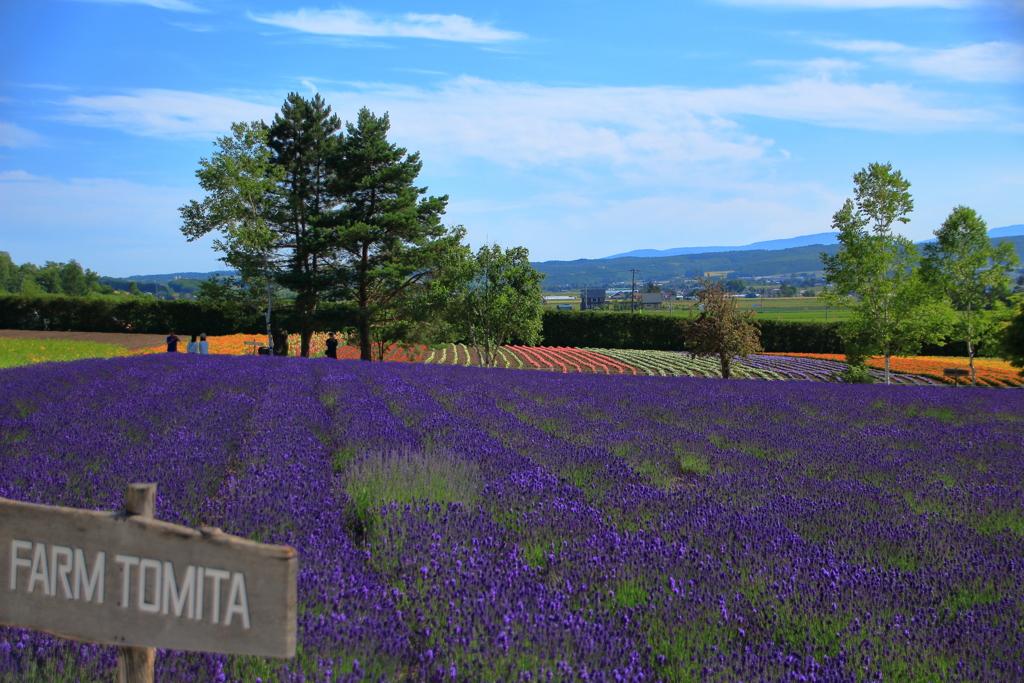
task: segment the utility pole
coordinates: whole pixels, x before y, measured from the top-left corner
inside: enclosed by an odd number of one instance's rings
[[[631,312],[635,312],[636,303],[635,296],[635,278],[637,273],[642,272],[638,269],[631,269],[632,275],[631,300]]]

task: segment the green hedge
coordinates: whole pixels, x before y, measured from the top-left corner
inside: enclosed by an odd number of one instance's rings
[[[210,335],[242,333],[260,334],[266,331],[262,313],[245,306],[191,301],[167,301],[143,297],[105,298],[50,295],[36,296],[0,295],[0,329],[51,330],[164,334],[171,328],[182,334],[205,332]],[[543,344],[549,346],[592,347],[597,348],[682,351],[686,348],[681,325],[686,319],[661,315],[587,311],[546,311],[543,315]],[[843,345],[838,333],[841,322],[795,322],[764,319],[758,321],[763,349],[770,352],[843,353]],[[355,326],[352,308],[343,304],[325,304],[307,321],[311,331],[338,331]],[[299,316],[289,307],[280,307],[274,311],[274,325],[292,332],[302,331]],[[966,356],[965,342],[954,342],[944,345],[924,345],[923,355]]]
[[[235,304],[214,304],[206,302],[158,300],[144,297],[104,298],[47,295],[38,296],[0,295],[0,329],[49,330],[95,332],[125,332],[164,334],[171,328],[182,334],[205,332],[210,335],[222,335],[238,333],[260,334],[265,332],[265,320],[262,313],[246,306]],[[339,330],[352,325],[352,315],[347,307],[340,305],[326,305],[311,318],[312,330]],[[283,306],[273,312],[273,325],[295,332],[302,328],[295,311]]]
[[[636,314],[627,312],[571,311],[557,311],[545,310],[543,320],[543,345],[554,346],[681,351],[686,349],[682,325],[687,319],[655,314]],[[755,321],[761,332],[760,340],[764,351],[798,353],[844,353],[844,346],[839,334],[842,322],[807,322],[763,319]],[[944,345],[924,345],[922,355],[966,356],[966,343],[952,342]]]

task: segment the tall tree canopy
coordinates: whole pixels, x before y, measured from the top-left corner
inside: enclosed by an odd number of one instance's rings
[[[356,308],[361,360],[372,360],[373,327],[386,318],[390,307],[416,287],[435,278],[446,253],[459,248],[464,231],[445,227],[441,222],[448,197],[425,196],[426,189],[414,185],[422,166],[418,153],[411,154],[386,139],[390,124],[388,114],[378,117],[363,107],[354,123],[347,123],[345,137],[329,159],[333,173],[329,187],[339,206],[323,224],[332,226],[331,243],[334,247],[332,291],[336,297],[351,300]]]
[[[183,221],[181,230],[190,242],[212,232],[220,233],[214,241],[214,249],[225,254],[220,260],[239,272],[243,286],[249,290],[266,290],[266,320],[268,347],[272,349],[271,328],[271,313],[273,298],[273,279],[279,271],[278,252],[281,242],[278,233],[278,186],[284,176],[284,170],[272,162],[272,153],[267,144],[267,128],[261,121],[232,124],[232,135],[218,138],[215,143],[218,149],[209,159],[201,159],[196,175],[207,196],[200,202],[193,200],[179,208]],[[203,294],[208,297],[215,291],[224,294],[230,293],[231,283],[215,280],[203,286]]]
[[[337,158],[336,150],[342,143],[341,122],[318,93],[308,101],[296,93],[291,93],[267,130],[267,144],[272,152],[271,161],[283,172],[277,184],[277,208],[278,243],[276,247],[282,256],[278,282],[296,293],[295,308],[302,322],[300,354],[308,357],[311,336],[313,331],[311,317],[318,307],[322,293],[331,286],[330,266],[335,248],[334,234],[324,219],[336,208],[339,199],[331,190],[332,182],[338,171],[331,168],[330,160]]]
[[[974,359],[979,337],[992,335],[999,329],[998,311],[985,311],[986,306],[992,306],[999,294],[1008,291],[1010,283],[1009,273],[1019,262],[1013,245],[1005,240],[993,246],[984,220],[970,207],[956,206],[939,229],[935,231],[936,241],[925,245],[922,272],[924,278],[946,296],[957,313],[958,323],[955,329],[957,336],[967,342],[972,384],[976,386]]]
[[[691,354],[700,357],[718,357],[723,379],[731,379],[731,363],[734,356],[746,357],[762,350],[759,340],[760,331],[754,323],[752,311],[738,309],[736,302],[721,280],[713,280],[697,276],[700,288],[694,291],[701,313],[696,319],[683,323],[684,335],[687,339]]]
[[[466,262],[468,279],[452,301],[451,318],[456,321],[462,336],[476,348],[484,365],[490,367],[496,363],[498,349],[512,339],[531,345],[540,343],[542,323],[542,292],[540,282],[544,276],[530,264],[528,249],[521,247],[503,249],[497,244],[483,246]]]
[[[949,328],[948,308],[922,278],[918,265],[918,250],[909,239],[892,232],[892,224],[910,222],[907,216],[913,209],[913,201],[909,191],[910,183],[889,164],[873,163],[854,175],[854,194],[833,217],[832,227],[839,231],[840,250],[833,256],[821,253],[826,280],[830,288],[825,296],[830,305],[851,310],[852,314],[841,332],[849,346],[848,356],[862,357],[876,354],[884,356],[886,384],[890,383],[890,356],[916,353],[923,341],[938,342]]]

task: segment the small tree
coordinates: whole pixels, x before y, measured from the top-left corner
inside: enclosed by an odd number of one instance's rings
[[[695,291],[701,313],[697,318],[684,324],[684,334],[688,339],[691,354],[700,357],[719,357],[722,378],[731,379],[731,362],[734,355],[744,358],[762,350],[759,340],[760,331],[754,323],[752,311],[739,309],[721,280],[712,280],[698,276],[697,280],[702,287]]]
[[[1009,273],[1019,262],[1013,244],[1003,240],[995,247],[988,236],[985,221],[971,208],[957,205],[940,228],[934,232],[937,241],[924,246],[925,255],[922,264],[922,273],[926,280],[944,294],[951,303],[959,319],[955,331],[958,337],[966,340],[971,371],[972,386],[977,386],[974,359],[979,339],[997,328],[999,323],[997,311],[985,311],[986,306],[990,307],[999,293],[1007,290],[1010,283]]]
[[[527,345],[540,343],[542,323],[542,294],[540,281],[544,276],[529,263],[529,251],[523,247],[515,247],[503,250],[499,245],[485,245],[466,261],[468,281],[452,300],[452,318],[462,333],[477,350],[485,366],[491,367],[496,363],[498,349],[514,337]]]
[[[886,384],[890,384],[890,360],[892,356],[916,353],[923,341],[939,342],[950,326],[949,310],[919,273],[917,249],[909,239],[891,232],[893,222],[909,223],[906,215],[914,209],[908,182],[888,164],[874,163],[854,175],[855,193],[833,217],[832,228],[839,230],[840,249],[835,255],[821,254],[826,280],[830,286],[824,297],[828,305],[851,310],[852,314],[843,327],[842,336],[856,347],[853,351],[859,358],[877,354],[884,357]]]

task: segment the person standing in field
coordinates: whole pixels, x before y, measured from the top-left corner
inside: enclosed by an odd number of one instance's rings
[[[180,340],[175,334],[173,328],[166,339],[168,353],[177,353],[177,345]]]
[[[331,332],[326,341],[326,349],[325,354],[328,358],[337,359],[337,353],[338,341],[335,337],[335,333]]]
[[[207,336],[205,333],[201,333],[199,339],[199,353],[202,355],[209,355],[209,343],[207,340]]]
[[[280,330],[280,329],[273,333],[272,332],[274,346],[273,353],[274,356],[288,356],[288,334],[287,330]]]
[[[193,334],[191,339],[188,343],[186,348],[186,352],[190,354],[199,354],[200,350],[198,338],[198,335]]]

